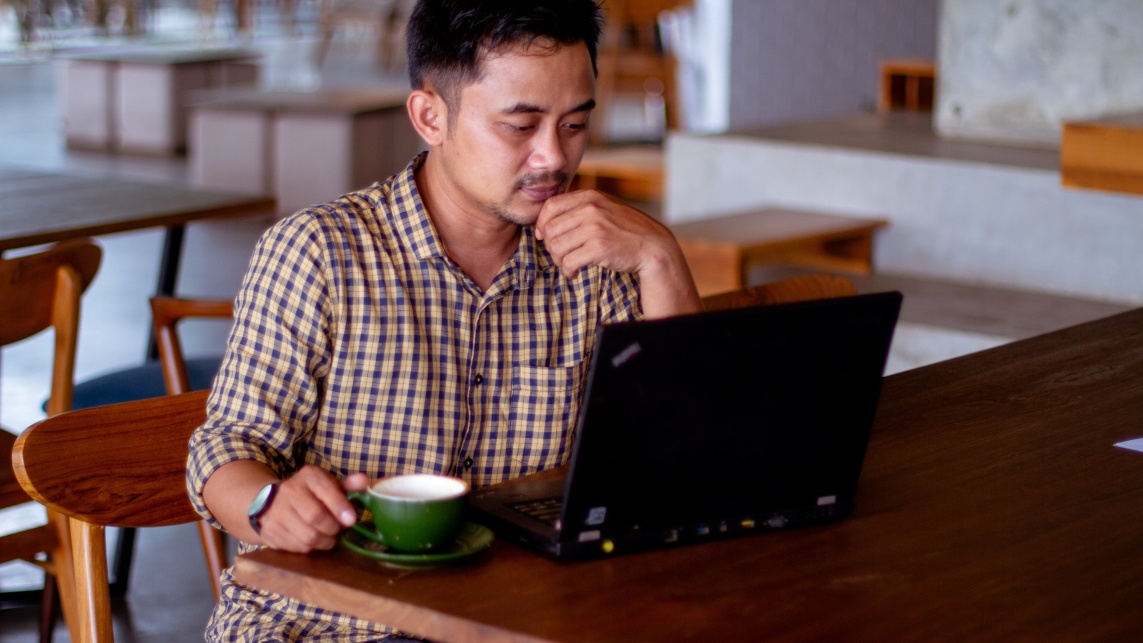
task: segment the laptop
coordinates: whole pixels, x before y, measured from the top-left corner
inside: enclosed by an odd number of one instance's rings
[[[578,419],[574,446],[566,477],[541,481],[518,480],[472,492],[469,503],[470,517],[501,536],[558,559],[583,559],[752,534],[837,520],[851,514],[902,295],[891,292],[702,313],[660,320],[603,325],[599,330]]]

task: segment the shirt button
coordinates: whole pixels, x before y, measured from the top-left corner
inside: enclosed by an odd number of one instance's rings
[[[464,462],[464,466],[465,470],[470,470],[474,463],[474,461],[471,457],[467,457]]]
[[[474,382],[476,385],[480,385],[483,383],[484,379],[482,375],[481,374],[477,374],[474,378]]]

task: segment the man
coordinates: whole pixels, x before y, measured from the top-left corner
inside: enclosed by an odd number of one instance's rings
[[[356,517],[345,491],[363,489],[374,479],[399,473],[430,472],[454,474],[479,487],[565,463],[595,331],[601,323],[695,312],[701,304],[678,245],[664,225],[596,191],[565,192],[584,151],[593,98],[600,10],[593,0],[421,0],[410,19],[408,39],[411,92],[406,105],[413,125],[430,147],[402,173],[364,190],[298,213],[274,226],[260,241],[235,305],[236,320],[224,362],[209,401],[207,422],[192,436],[187,478],[191,499],[200,513],[243,541],[243,549],[264,545],[297,552],[331,548]],[[206,636],[210,640],[376,640],[389,633],[357,620],[237,586],[229,574]]]

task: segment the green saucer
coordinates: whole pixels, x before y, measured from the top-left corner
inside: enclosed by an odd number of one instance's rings
[[[494,539],[492,531],[481,525],[470,522],[465,522],[450,547],[440,552],[424,553],[415,553],[397,552],[373,540],[356,529],[347,529],[341,536],[341,542],[347,549],[390,565],[406,567],[428,567],[446,564],[472,556],[489,547]],[[372,530],[372,523],[359,523],[358,527]]]

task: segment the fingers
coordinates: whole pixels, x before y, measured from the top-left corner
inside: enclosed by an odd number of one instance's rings
[[[537,238],[542,239],[553,260],[565,276],[572,278],[585,266],[596,265],[620,272],[638,272],[649,260],[665,229],[647,215],[606,195],[592,191],[578,191],[551,198],[546,202],[536,223]]]
[[[356,512],[346,496],[342,486],[332,475],[311,465],[307,465],[281,484],[277,496],[262,520],[262,539],[272,547],[289,551],[304,553],[317,549],[329,549],[333,547],[341,530],[353,524],[356,519]],[[346,482],[356,487],[362,484],[362,480],[354,479],[352,483]]]

